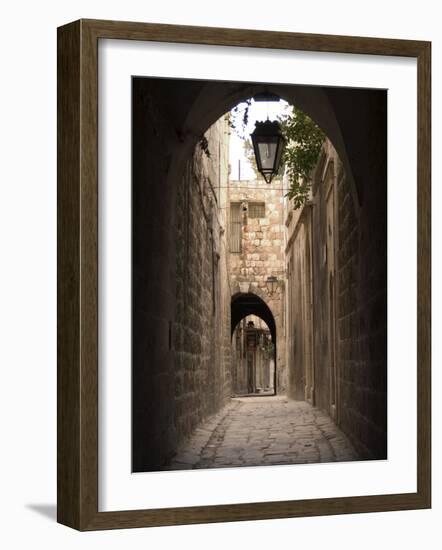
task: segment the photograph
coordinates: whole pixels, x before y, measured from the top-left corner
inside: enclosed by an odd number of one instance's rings
[[[132,472],[277,466],[387,459],[387,90],[262,82],[223,81],[132,76]]]

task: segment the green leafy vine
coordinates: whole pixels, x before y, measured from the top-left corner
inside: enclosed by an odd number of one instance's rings
[[[308,198],[311,185],[311,173],[317,162],[320,151],[325,139],[325,133],[318,127],[314,121],[298,108],[293,107],[292,112],[279,117],[282,133],[286,140],[286,145],[283,155],[283,161],[289,180],[289,189],[286,195],[293,201],[294,210],[304,205]]]

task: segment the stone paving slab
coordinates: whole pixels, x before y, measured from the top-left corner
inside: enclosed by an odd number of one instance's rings
[[[232,398],[228,405],[195,430],[194,434],[182,447],[169,465],[163,469],[169,470],[267,465],[272,464],[292,464],[345,461],[358,460],[358,455],[345,434],[337,428],[332,419],[325,413],[305,402],[291,400],[281,396]]]

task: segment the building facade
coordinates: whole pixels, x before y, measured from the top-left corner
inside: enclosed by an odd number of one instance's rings
[[[327,412],[352,440],[363,458],[386,458],[387,361],[386,346],[387,331],[386,256],[386,193],[381,180],[374,180],[373,187],[378,187],[378,200],[359,202],[358,196],[352,192],[349,179],[331,142],[326,139],[313,174],[310,198],[302,208],[294,211],[290,200],[286,200],[287,327],[288,396],[298,400],[305,400]]]
[[[272,334],[275,353],[274,363],[275,375],[274,388],[278,394],[286,392],[287,382],[285,364],[285,261],[284,257],[285,237],[283,221],[284,217],[284,205],[282,181],[278,179],[273,180],[272,185],[267,184],[261,179],[251,180],[234,180],[229,182],[228,236],[229,256],[229,273],[232,296],[241,303],[242,297],[252,300],[261,301],[269,316],[273,319],[274,327]],[[277,282],[272,290],[267,281],[270,276],[276,278]]]

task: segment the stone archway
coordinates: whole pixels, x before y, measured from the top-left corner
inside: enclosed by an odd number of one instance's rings
[[[276,344],[276,325],[275,318],[270,308],[261,296],[253,292],[242,293],[240,292],[233,295],[231,301],[231,333],[232,335],[239,322],[245,317],[249,315],[255,315],[263,320],[268,325],[273,340]]]
[[[181,173],[183,165],[206,130],[227,112],[240,102],[257,94],[264,92],[272,93],[304,111],[321,127],[335,148],[342,162],[350,184],[354,202],[358,206],[362,193],[356,184],[359,174],[359,151],[353,150],[352,141],[345,139],[345,135],[342,130],[344,126],[339,119],[337,110],[341,108],[334,96],[333,91],[317,86],[302,86],[290,84],[271,84],[231,82],[206,82],[195,92],[195,97],[179,129],[179,146],[172,162],[170,173],[170,177],[175,177],[174,172]]]
[[[271,366],[267,365],[272,371],[268,376],[271,377],[271,382],[267,387],[275,396],[278,392],[278,368],[282,368],[278,361],[278,355],[277,351],[278,341],[282,332],[278,326],[274,315],[269,306],[263,298],[257,294],[263,294],[257,289],[257,293],[251,292],[238,292],[233,295],[231,299],[231,326],[232,348],[236,350],[237,345],[233,338],[236,330],[239,326],[242,320],[251,315],[253,315],[261,319],[267,326],[271,336],[273,350],[271,360]],[[238,366],[233,358],[232,365],[232,378],[234,381],[233,386],[235,386],[235,373]],[[244,357],[251,354],[248,352],[244,351]],[[248,393],[256,393],[249,388]]]

